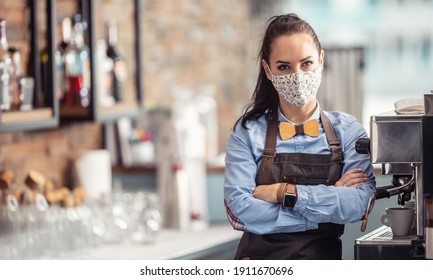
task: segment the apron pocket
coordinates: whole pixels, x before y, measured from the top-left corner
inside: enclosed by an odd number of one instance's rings
[[[308,185],[318,185],[320,184],[329,185],[329,180],[327,179],[315,179],[297,178],[284,175],[283,175],[281,181],[293,184]]]

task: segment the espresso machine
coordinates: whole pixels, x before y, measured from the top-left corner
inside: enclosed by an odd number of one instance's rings
[[[370,199],[369,204],[361,225],[361,231],[365,231],[368,215],[372,209],[376,200],[385,198],[396,197],[396,203],[404,207],[415,207],[415,217],[410,236],[394,237],[390,227],[382,226],[356,239],[354,251],[356,259],[433,259],[432,237],[433,229],[432,212],[433,176],[433,94],[425,94],[423,109],[404,112],[393,111],[371,116],[370,121],[370,138],[359,139],[356,144],[357,153],[369,153],[373,164],[381,164],[382,174],[392,177],[390,184],[385,186],[377,186],[376,191]]]

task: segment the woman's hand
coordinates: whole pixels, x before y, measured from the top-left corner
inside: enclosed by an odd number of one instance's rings
[[[252,194],[254,198],[263,200],[267,202],[274,203],[279,203],[279,197],[282,197],[286,183],[273,183],[275,184],[266,185],[262,185],[256,186],[256,187]]]
[[[336,187],[340,187],[344,186],[349,187],[356,187],[361,185],[367,181],[368,179],[368,175],[361,172],[364,171],[360,168],[356,168],[348,171],[344,174],[342,176],[335,184]]]

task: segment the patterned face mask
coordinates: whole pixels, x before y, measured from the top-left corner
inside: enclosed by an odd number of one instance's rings
[[[283,99],[292,104],[298,107],[304,106],[310,102],[316,95],[320,85],[321,81],[322,70],[320,66],[315,71],[301,72],[279,76],[274,75],[271,71],[268,65],[267,66],[271,74],[271,80],[276,90]]]

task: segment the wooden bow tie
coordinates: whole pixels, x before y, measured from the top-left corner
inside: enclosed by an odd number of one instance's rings
[[[294,125],[288,122],[280,122],[279,130],[281,139],[286,140],[292,138],[294,135],[299,134],[304,134],[313,137],[317,137],[319,134],[319,125],[317,119],[313,119],[303,124],[295,125]]]

